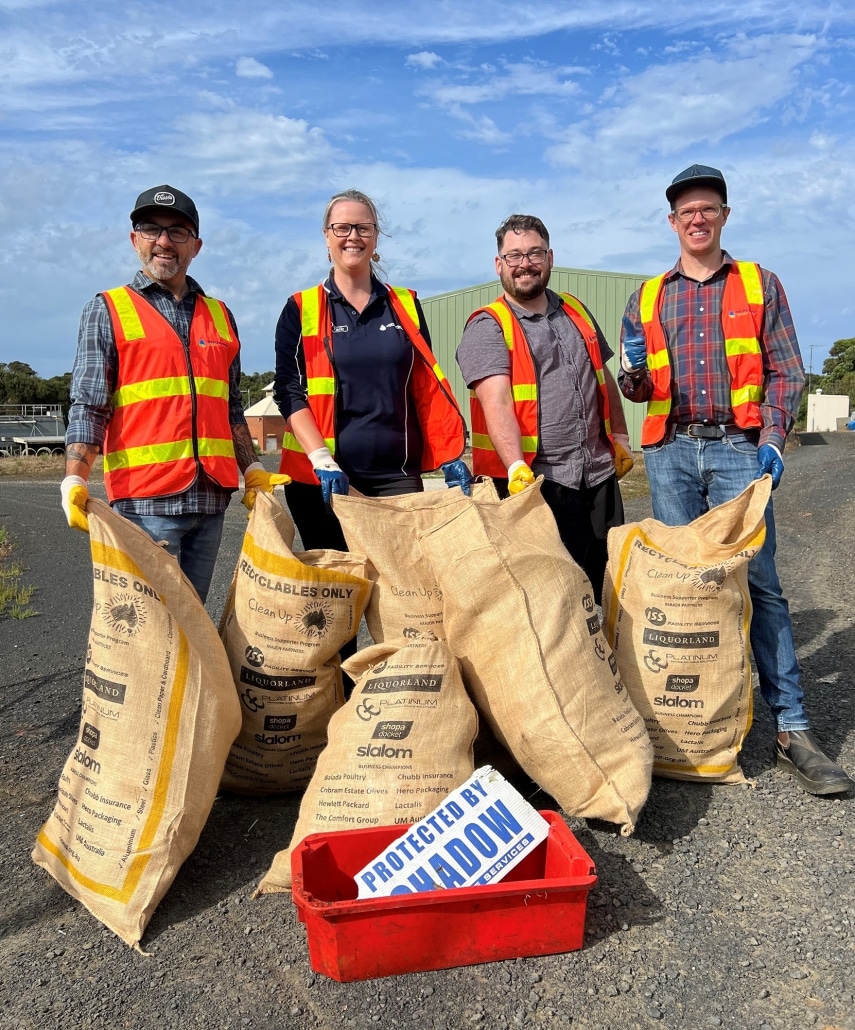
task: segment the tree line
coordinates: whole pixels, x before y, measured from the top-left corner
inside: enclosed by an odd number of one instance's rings
[[[70,400],[71,371],[47,379],[43,378],[27,363],[18,361],[0,362],[0,404],[27,405],[62,405],[63,417],[67,419]],[[274,379],[274,372],[242,374],[240,386],[244,407],[248,407],[264,397],[264,388]]]

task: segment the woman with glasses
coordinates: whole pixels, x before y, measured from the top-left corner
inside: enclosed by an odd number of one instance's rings
[[[292,477],[285,496],[305,548],[348,548],[330,504],[332,494],[346,494],[351,486],[369,497],[384,497],[422,491],[422,472],[443,468],[447,485],[469,491],[470,473],[461,458],[465,442],[463,418],[451,390],[432,354],[426,321],[414,291],[386,284],[375,275],[380,218],[373,200],[352,188],[332,197],[325,209],[322,228],[332,269],[325,282],[289,297],[275,329],[276,367],[274,398],[290,429],[285,436],[280,470]]]

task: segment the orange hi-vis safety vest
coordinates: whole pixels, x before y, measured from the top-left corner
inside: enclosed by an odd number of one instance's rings
[[[539,440],[539,414],[538,387],[535,367],[524,331],[504,297],[500,297],[493,303],[472,313],[466,323],[482,313],[488,313],[498,322],[511,358],[511,385],[515,415],[520,428],[523,457],[529,467],[536,456]],[[599,412],[613,453],[609,398],[595,324],[579,300],[571,295],[562,293],[560,297],[563,309],[581,334],[597,379]],[[483,408],[473,388],[470,392],[470,410],[472,437],[473,474],[502,478],[507,478],[507,469],[497,454],[490,438]]]
[[[216,299],[198,294],[190,329],[188,350],[167,320],[135,290],[123,286],[103,293],[112,322],[118,354],[118,381],[111,400],[112,412],[104,444],[104,479],[109,500],[162,496],[183,492],[195,481],[199,464],[215,482],[230,490],[238,486],[238,472],[229,418],[229,368],[239,349],[225,306]]]
[[[764,395],[764,377],[763,362],[759,339],[763,328],[764,298],[761,272],[758,265],[748,262],[733,262],[726,277],[722,301],[722,324],[726,357],[731,379],[731,406],[735,423],[744,429],[762,427],[761,405]],[[672,404],[671,367],[666,337],[661,321],[661,309],[664,297],[664,281],[668,272],[642,284],[639,300],[639,308],[647,349],[647,365],[653,384],[653,393],[648,403],[647,414],[642,427],[642,446],[654,445],[664,438]]]
[[[416,409],[423,440],[421,471],[433,471],[445,463],[460,457],[465,449],[465,424],[457,402],[443,372],[419,328],[414,291],[399,287],[387,286],[390,306],[397,321],[412,344],[417,358],[413,364],[410,395]],[[336,373],[333,363],[332,328],[328,296],[324,286],[320,285],[294,295],[300,313],[302,341],[305,363],[307,397],[310,409],[325,443],[333,456],[336,452],[335,411]],[[295,481],[315,485],[319,482],[302,448],[290,430],[284,435],[280,469]]]

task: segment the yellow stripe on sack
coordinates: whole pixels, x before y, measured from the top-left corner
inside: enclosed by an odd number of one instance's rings
[[[373,586],[370,582],[350,574],[308,565],[293,557],[287,557],[269,551],[258,545],[248,529],[244,537],[242,550],[256,568],[282,578],[315,582],[324,584],[353,586],[360,591],[358,599],[367,601],[367,596]]]
[[[700,776],[708,777],[724,775],[738,767],[735,753],[731,763],[719,764],[685,765],[685,764],[654,760],[653,765],[654,771],[667,771],[686,775],[694,773]]]
[[[179,628],[178,635],[178,648],[172,690],[167,712],[161,753],[154,785],[151,807],[136,844],[137,853],[130,863],[122,885],[118,888],[90,878],[77,869],[41,832],[38,839],[62,864],[76,881],[92,892],[123,904],[128,903],[138,886],[151,855],[138,852],[148,852],[156,838],[168,799],[188,678],[190,648],[185,634]]]
[[[309,377],[306,384],[308,396],[333,395],[335,391],[335,381],[334,377]]]
[[[232,342],[232,333],[230,323],[222,304],[218,300],[204,295],[202,298],[208,309],[217,331],[221,339]]]
[[[126,385],[116,390],[111,399],[111,405],[114,409],[139,402],[168,397],[190,395],[190,384],[188,376],[178,376],[146,380]]]
[[[93,562],[125,572],[136,578],[147,582],[145,575],[136,563],[123,551],[101,542],[94,540],[90,535],[90,543],[91,555]]]
[[[107,291],[116,309],[125,339],[129,341],[143,339],[145,334],[141,321],[126,287],[119,287]]]
[[[152,855],[137,856],[131,863],[122,887],[115,887],[93,879],[78,869],[64,851],[47,836],[44,827],[37,836],[38,843],[55,858],[76,882],[91,892],[122,904],[127,904],[131,897],[147,864]],[[132,887],[128,884],[132,879]]]

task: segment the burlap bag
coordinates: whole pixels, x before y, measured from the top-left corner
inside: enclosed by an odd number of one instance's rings
[[[443,521],[453,513],[466,508],[472,502],[458,489],[441,489],[387,498],[368,498],[355,491],[333,497],[333,507],[342,527],[349,548],[369,556],[370,564],[367,575],[376,583],[365,614],[367,627],[375,642],[406,637],[419,632],[429,632],[443,639],[442,597],[433,570],[421,552],[417,538],[419,533]],[[488,479],[473,484],[473,496],[479,498],[497,498],[492,480]]]
[[[220,626],[242,712],[242,728],[227,757],[221,788],[245,794],[266,794],[302,790],[311,779],[317,757],[326,744],[327,724],[344,700],[338,649],[355,635],[373,585],[365,577],[366,558],[337,550],[291,551],[296,531],[291,517],[271,494],[259,492],[249,521]]]
[[[31,857],[127,944],[136,944],[181,865],[194,848],[213,804],[229,747],[240,726],[240,712],[226,656],[214,625],[176,561],[139,529],[94,498],[87,505],[94,581],[94,602],[83,683],[82,714],[78,738],[61,774],[56,807],[39,834]]]
[[[600,630],[590,583],[562,545],[553,515],[541,497],[539,483],[504,501],[479,501],[452,515],[446,522],[420,535],[421,548],[432,564],[443,596],[445,629],[450,648],[461,662],[464,680],[480,712],[523,769],[571,815],[598,818],[620,824],[624,834],[630,834],[650,788],[652,755],[646,730],[621,681],[617,663]]]
[[[749,655],[750,600],[747,581],[748,563],[766,539],[764,514],[771,487],[770,476],[752,484],[732,501],[715,508],[687,526],[669,527],[651,518],[610,531],[608,541],[609,557],[603,597],[607,637],[618,659],[623,680],[646,724],[654,750],[654,773],[669,778],[721,782],[745,782],[737,757],[752,720],[752,682]]]
[[[287,890],[291,884],[290,851],[310,833],[414,822],[429,814],[451,790],[463,783],[474,772],[473,743],[477,728],[477,714],[463,687],[458,664],[444,643],[433,639],[419,638],[370,646],[345,662],[344,668],[357,682],[349,702],[333,716],[329,726],[329,744],[318,759],[316,772],[302,800],[299,815],[289,848],[278,853],[258,889],[258,894]]]

